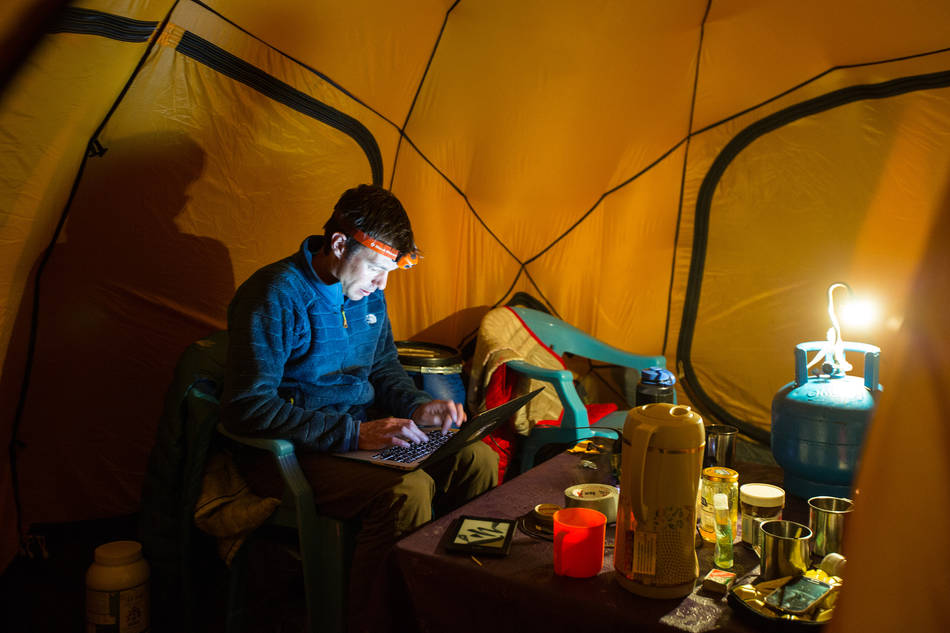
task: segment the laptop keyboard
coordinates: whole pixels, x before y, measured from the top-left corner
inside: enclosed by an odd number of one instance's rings
[[[401,463],[410,463],[425,458],[443,445],[451,438],[452,434],[442,434],[441,430],[435,430],[428,433],[428,441],[409,445],[405,447],[401,446],[391,446],[378,452],[373,455],[374,458]]]

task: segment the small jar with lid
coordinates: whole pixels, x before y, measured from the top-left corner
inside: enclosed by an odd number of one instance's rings
[[[115,541],[98,546],[94,553],[94,562],[86,572],[86,633],[143,633],[149,630],[149,583],[150,569],[143,557],[141,544],[135,541]]]
[[[785,491],[781,488],[772,484],[760,483],[748,483],[741,486],[739,491],[740,501],[742,536],[742,541],[750,545],[758,552],[760,548],[759,524],[765,521],[781,519],[785,500]]]
[[[716,526],[714,502],[714,495],[718,493],[724,493],[728,501],[730,522],[734,542],[738,541],[738,474],[735,470],[720,466],[705,467],[702,472],[700,506],[699,510],[700,522],[699,531],[705,541],[716,542]]]

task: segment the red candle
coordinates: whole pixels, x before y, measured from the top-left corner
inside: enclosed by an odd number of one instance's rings
[[[580,578],[596,576],[603,566],[606,525],[606,517],[604,513],[588,508],[572,507],[557,511],[553,516],[554,530],[554,569],[556,574]]]

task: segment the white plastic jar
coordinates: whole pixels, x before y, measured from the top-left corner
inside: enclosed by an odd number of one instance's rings
[[[772,484],[760,483],[750,483],[742,485],[739,489],[742,541],[756,548],[759,546],[758,540],[759,524],[765,521],[781,519],[785,500],[785,491],[781,488]]]
[[[86,633],[146,633],[149,629],[149,583],[150,569],[143,557],[141,544],[135,541],[115,541],[96,547],[93,561],[86,574]]]

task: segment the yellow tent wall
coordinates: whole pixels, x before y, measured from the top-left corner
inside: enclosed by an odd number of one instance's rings
[[[12,439],[23,524],[123,515],[138,510],[141,481],[171,369],[186,344],[220,327],[233,289],[258,267],[288,254],[321,226],[341,190],[364,181],[391,187],[410,213],[425,258],[419,267],[393,275],[386,289],[396,336],[458,345],[475,330],[484,311],[525,290],[571,323],[619,347],[667,356],[693,404],[710,419],[741,422],[749,433],[767,433],[770,397],[792,378],[792,345],[825,337],[824,293],[830,281],[843,280],[881,299],[885,326],[898,327],[906,310],[905,293],[937,214],[946,210],[950,186],[950,7],[944,2],[674,0],[670,2],[287,0],[269,2],[89,0],[71,3],[0,94],[0,336],[3,437]],[[6,462],[0,476],[3,565],[17,546],[12,473]],[[875,344],[884,329],[845,335]]]

